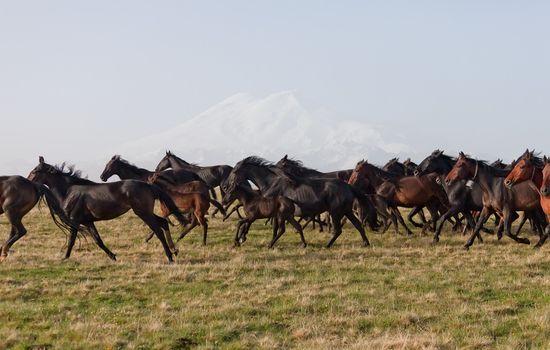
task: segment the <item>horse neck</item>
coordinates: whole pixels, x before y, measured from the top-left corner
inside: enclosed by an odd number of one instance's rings
[[[249,168],[246,172],[245,177],[251,181],[261,190],[263,190],[271,186],[279,177],[264,167],[259,167],[255,166]]]
[[[48,178],[45,183],[57,197],[61,200],[67,196],[69,189],[73,184],[70,177],[62,175],[53,175]]]
[[[372,171],[367,172],[368,176],[369,182],[371,182],[372,186],[376,188],[383,184],[386,180],[385,181],[384,176],[390,180],[397,180],[401,177],[391,173],[383,170],[373,165],[371,165],[372,169]]]
[[[543,183],[543,174],[542,169],[538,168],[536,168],[534,173],[533,176],[532,180],[535,184],[537,188],[541,188]]]
[[[170,166],[174,169],[186,169],[184,168],[191,169],[196,169],[199,167],[185,161],[182,159],[174,155],[172,155],[169,159]]]
[[[139,180],[147,182],[149,177],[153,174],[153,172],[127,164],[119,167],[116,173],[122,180],[133,179]]]
[[[480,165],[479,166],[476,178],[472,180],[478,183],[484,192],[493,193],[493,188],[494,190],[495,185],[503,185],[504,178],[496,176],[487,168]]]

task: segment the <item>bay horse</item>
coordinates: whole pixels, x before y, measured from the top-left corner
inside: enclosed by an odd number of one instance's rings
[[[22,222],[23,217],[41,200],[45,201],[54,222],[62,231],[67,231],[78,226],[71,221],[63,211],[56,197],[45,185],[41,184],[35,183],[21,176],[0,176],[0,215],[5,213],[11,227],[9,237],[0,248],[0,262],[7,258],[10,247],[28,232]]]
[[[418,177],[411,176],[403,177],[385,171],[371,164],[364,160],[358,162],[348,182],[350,184],[358,186],[366,190],[373,189],[378,198],[383,202],[377,201],[379,208],[379,213],[390,211],[389,219],[395,224],[397,230],[396,219],[405,229],[408,235],[412,235],[412,231],[406,225],[397,207],[420,208],[426,206],[432,216],[432,221],[437,221],[438,215],[438,208],[440,203],[445,203],[447,199],[443,191],[436,182],[437,175],[433,174],[429,174]],[[415,214],[414,209],[409,215],[409,217]],[[384,207],[380,207],[383,203]]]
[[[237,199],[242,203],[245,217],[239,221],[236,231],[235,238],[235,245],[238,246],[246,240],[246,236],[252,223],[258,219],[273,218],[273,236],[268,248],[271,248],[286,231],[286,222],[289,222],[298,232],[304,248],[307,246],[301,225],[294,219],[295,203],[285,196],[279,195],[271,197],[262,196],[258,191],[254,191],[250,187],[237,184],[228,189],[223,199],[223,204],[230,203]]]
[[[64,259],[69,259],[80,225],[85,227],[95,242],[112,260],[116,260],[116,255],[109,250],[103,242],[94,223],[98,221],[109,220],[119,217],[131,209],[155,234],[161,242],[169,262],[173,262],[173,255],[171,249],[175,248],[170,236],[165,234],[163,230],[169,228],[166,220],[154,214],[154,204],[157,199],[166,205],[181,224],[185,225],[187,221],[177,208],[170,196],[156,186],[138,180],[124,180],[105,184],[96,183],[81,177],[80,172],[71,167],[67,170],[63,166],[53,166],[45,162],[43,157],[39,157],[39,163],[29,174],[28,179],[48,186],[61,204],[62,209],[75,225],[70,231],[68,244]]]
[[[460,152],[455,164],[445,178],[446,185],[449,186],[456,180],[465,180],[478,183],[483,191],[483,208],[480,214],[473,232],[463,248],[468,249],[472,245],[482,226],[492,213],[496,213],[503,219],[504,231],[506,235],[518,243],[527,244],[531,244],[528,239],[512,234],[511,227],[512,222],[518,217],[516,211],[535,211],[540,208],[538,194],[526,187],[525,190],[512,192],[507,189],[504,185],[504,179],[510,171],[493,168],[485,162],[471,158]]]
[[[512,170],[504,180],[505,185],[510,189],[514,188],[514,186],[522,183],[526,183],[539,193],[540,197],[540,205],[546,217],[545,229],[543,234],[535,246],[537,248],[542,246],[550,233],[550,205],[549,191],[550,167],[548,158],[545,156],[543,160],[535,156],[533,151],[524,156],[517,162]]]
[[[208,187],[203,181],[192,181],[184,184],[177,184],[173,183],[169,185],[165,185],[161,188],[166,191],[174,201],[176,205],[181,212],[191,214],[191,222],[190,226],[186,227],[178,239],[178,241],[185,237],[191,230],[200,224],[203,228],[203,244],[206,245],[207,237],[208,223],[205,217],[212,202],[220,211],[224,215],[226,214],[222,205],[218,202],[210,198],[209,194]],[[157,172],[148,178],[148,182],[155,185],[163,172]],[[161,203],[161,217],[166,218],[171,214],[166,206]],[[146,240],[147,243],[152,237],[152,233]]]
[[[229,175],[232,169],[232,167],[228,165],[200,166],[196,164],[189,163],[175,155],[170,151],[166,151],[165,155],[158,164],[155,171],[159,172],[170,168],[176,170],[186,170],[194,173],[202,179],[206,184],[212,188],[211,192],[212,198],[217,199],[214,188],[218,187]]]
[[[259,157],[251,156],[238,162],[231,172],[225,185],[227,190],[234,186],[250,181],[256,185],[265,197],[283,195],[296,203],[294,216],[314,217],[328,211],[333,223],[332,230],[332,237],[326,247],[331,247],[342,232],[342,218],[346,217],[361,235],[364,246],[370,245],[361,223],[353,213],[353,203],[355,199],[359,199],[360,203],[365,207],[369,214],[369,225],[374,229],[378,224],[375,210],[369,198],[358,190],[338,179],[326,179],[292,176],[282,171],[271,163]]]

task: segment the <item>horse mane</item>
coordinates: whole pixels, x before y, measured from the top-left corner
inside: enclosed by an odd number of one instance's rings
[[[468,155],[464,155],[465,159],[470,162],[477,162],[478,166],[483,169],[487,170],[491,175],[498,177],[502,177],[507,176],[507,175],[510,171],[511,170],[502,169],[495,167],[488,163],[488,161],[484,160],[480,160],[472,158]]]
[[[374,173],[374,175],[386,181],[388,181],[392,183],[397,185],[399,181],[400,177],[400,176],[382,169],[380,167],[370,163],[368,161],[364,161],[363,164],[369,166],[370,166]]]
[[[199,167],[200,166],[196,163],[190,163],[179,157],[173,153],[169,151],[168,150],[168,155],[169,155],[173,157],[180,162],[187,166]]]
[[[514,164],[521,160],[526,158],[528,154],[530,156],[529,160],[534,164],[536,168],[544,168],[544,164],[545,165],[543,160],[540,156],[540,152],[535,153],[535,150],[534,150],[530,152],[527,151],[522,154],[514,163]]]
[[[267,160],[261,157],[257,156],[249,156],[238,162],[235,166],[233,170],[238,170],[243,167],[246,166],[255,166],[259,167],[268,168],[270,171],[273,166],[273,162]]]
[[[80,170],[76,170],[74,165],[67,165],[65,161],[59,165],[56,165],[52,167],[62,176],[68,177],[76,183],[83,184],[94,184],[96,183],[92,181],[83,176],[81,171]]]
[[[286,161],[288,163],[288,167],[283,168],[279,168],[281,169],[288,175],[290,175],[296,177],[301,177],[306,176],[313,173],[316,174],[322,174],[318,170],[310,168],[304,166],[302,161],[298,160],[292,159],[287,158]]]

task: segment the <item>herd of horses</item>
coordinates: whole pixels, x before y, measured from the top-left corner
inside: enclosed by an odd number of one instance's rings
[[[438,242],[444,224],[449,221],[455,231],[461,227],[472,232],[465,244],[466,250],[477,240],[482,241],[482,233],[493,233],[486,225],[490,217],[494,216],[498,240],[505,235],[519,243],[530,244],[529,238],[519,236],[524,223],[528,221],[532,229],[539,237],[536,247],[542,246],[550,234],[550,160],[528,150],[509,165],[499,160],[491,164],[468,156],[461,152],[456,159],[437,149],[417,165],[409,159],[401,163],[396,157],[381,168],[362,159],[354,168],[326,173],[305,167],[301,162],[285,156],[276,163],[254,156],[247,157],[232,167],[228,165],[202,166],[187,162],[168,151],[154,171],[139,168],[117,155],[110,159],[100,177],[104,184],[85,179],[72,167],[50,165],[40,156],[38,165],[26,176],[0,176],[0,214],[5,214],[11,226],[9,237],[0,247],[0,261],[6,258],[12,245],[27,233],[21,219],[41,200],[46,203],[54,223],[69,235],[64,259],[70,258],[78,233],[87,235],[114,261],[117,257],[104,243],[94,223],[116,218],[131,210],[152,230],[145,240],[157,236],[170,263],[178,251],[171,234],[169,216],[173,216],[183,228],[177,242],[197,226],[202,226],[203,244],[207,243],[208,217],[220,213],[225,219],[234,213],[239,217],[234,239],[236,247],[243,243],[253,222],[264,218],[271,223],[273,235],[268,247],[273,247],[285,232],[287,222],[299,233],[303,247],[307,246],[303,231],[309,224],[322,230],[328,227],[333,235],[326,246],[330,248],[342,232],[342,227],[347,220],[359,233],[364,246],[370,245],[365,229],[384,232],[393,225],[397,234],[402,226],[408,235],[413,234],[401,214],[400,208],[411,208],[407,220],[413,226],[432,231],[434,242]],[[522,214],[517,230],[513,232],[512,223],[519,218]],[[157,199],[160,203],[160,214],[154,213]],[[221,203],[217,200],[216,187],[222,195]],[[115,175],[119,177],[120,181],[106,182]]]

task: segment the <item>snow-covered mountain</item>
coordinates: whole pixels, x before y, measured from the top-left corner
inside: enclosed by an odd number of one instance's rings
[[[389,141],[375,128],[365,123],[341,119],[319,108],[306,108],[293,91],[285,91],[260,98],[244,93],[236,94],[188,120],[163,132],[146,137],[124,145],[116,151],[124,157],[143,166],[153,168],[164,154],[165,150],[169,150],[188,161],[203,164],[232,164],[249,155],[259,155],[270,160],[278,160],[285,154],[303,161],[309,166],[325,170],[353,167],[357,161],[363,158],[382,163],[398,154],[409,154],[409,147],[403,144]],[[396,138],[388,135],[389,139]]]

